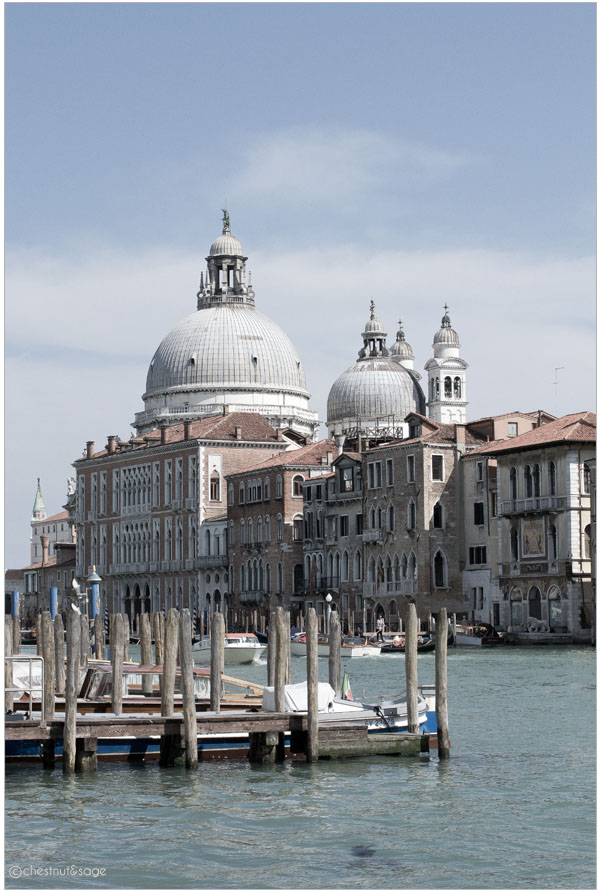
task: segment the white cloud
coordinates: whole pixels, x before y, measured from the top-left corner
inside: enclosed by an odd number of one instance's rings
[[[241,198],[254,197],[261,200],[276,201],[284,205],[323,204],[341,197],[345,200],[377,187],[384,188],[390,183],[397,187],[414,184],[425,185],[452,174],[455,170],[472,161],[470,157],[403,140],[393,139],[380,132],[351,129],[320,128],[314,126],[292,128],[272,133],[248,145],[238,173],[230,178],[227,184],[228,193]]]
[[[573,259],[491,251],[370,252],[364,257],[357,246],[334,246],[275,255],[255,253],[250,257],[258,310],[273,319],[290,335],[303,361],[314,407],[325,421],[327,391],[336,377],[355,360],[372,299],[393,343],[399,317],[416,355],[415,368],[422,373],[446,302],[469,368],[469,418],[515,409],[530,410],[541,407],[556,414],[594,408],[594,258]],[[135,412],[141,409],[147,367],[157,345],[174,324],[196,308],[195,292],[204,256],[165,249],[127,254],[105,248],[72,259],[53,259],[23,250],[7,257],[6,300],[6,503],[11,522],[7,527],[6,557],[9,565],[24,563],[36,477],[41,476],[47,509],[54,512],[64,503],[65,481],[88,438],[101,445],[110,432],[126,436]],[[554,367],[562,367],[555,399]]]

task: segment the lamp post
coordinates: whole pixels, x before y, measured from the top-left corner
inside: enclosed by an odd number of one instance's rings
[[[331,593],[328,593],[325,599],[327,604],[326,623],[326,633],[329,634],[330,632],[330,621],[332,597]]]

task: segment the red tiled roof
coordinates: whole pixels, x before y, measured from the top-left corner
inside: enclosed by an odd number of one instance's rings
[[[302,448],[286,451],[250,468],[245,469],[235,474],[229,474],[228,478],[275,467],[286,468],[321,466],[321,458],[327,456],[330,451],[336,458],[337,448],[336,444],[331,438],[306,445]]]
[[[259,442],[279,442],[284,445],[284,440],[278,438],[278,433],[263,416],[256,413],[244,412],[234,412],[226,415],[220,414],[190,421],[188,439],[224,440],[237,441],[236,428],[241,428],[240,441]],[[141,436],[134,436],[127,442],[121,442],[114,454],[120,456],[161,444],[161,432],[157,429]],[[167,444],[184,441],[184,422],[165,427],[165,440]],[[94,452],[91,460],[108,455],[107,449]],[[77,464],[90,459],[84,456],[73,462]]]
[[[496,441],[485,445],[475,451],[475,454],[495,454],[569,442],[596,443],[596,415],[591,412],[582,412],[568,415],[515,437]]]
[[[23,571],[33,570],[38,569],[50,567],[56,565],[56,557],[55,555],[48,558],[46,562],[42,566],[42,562],[37,562],[24,567]]]
[[[53,522],[62,521],[68,519],[68,511],[63,511],[51,516],[44,519],[40,519],[32,521],[37,525]]]
[[[5,581],[16,580],[23,580],[23,575],[24,569],[6,569],[5,572]]]
[[[361,454],[357,452],[347,450],[342,452],[343,453],[337,457],[340,458],[346,455],[352,459],[360,462],[363,460]],[[337,460],[339,459],[334,459]]]

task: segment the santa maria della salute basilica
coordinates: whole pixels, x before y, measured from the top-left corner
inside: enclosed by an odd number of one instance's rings
[[[319,423],[316,413],[310,410],[305,371],[295,347],[279,326],[256,310],[255,294],[241,243],[231,232],[228,211],[224,211],[222,234],[211,244],[206,269],[201,275],[196,310],[182,320],[165,337],[151,360],[143,396],[145,408],[135,416],[134,426],[139,436],[159,426],[219,414],[226,405],[229,411],[259,413],[276,429],[287,431],[292,437],[311,442],[316,436]],[[341,435],[351,440],[360,434],[378,439],[401,437],[406,430],[405,419],[411,411],[426,415],[426,401],[431,418],[444,422],[465,422],[467,364],[459,357],[459,339],[446,312],[433,343],[434,356],[424,366],[428,374],[428,397],[423,393],[420,374],[414,370],[414,354],[400,326],[394,345],[387,347],[387,335],[371,301],[369,318],[362,333],[363,343],[354,363],[341,374],[330,389],[326,421],[330,436]]]
[[[126,612],[134,625],[141,613],[189,608],[198,634],[209,628],[214,611],[223,612],[229,630],[264,629],[272,608],[287,607],[296,626],[314,606],[322,627],[328,604],[339,611],[343,632],[372,631],[381,616],[390,630],[400,630],[409,603],[415,603],[421,623],[429,625],[441,606],[465,619],[526,633],[532,627],[582,640],[589,634],[592,612],[584,591],[591,585],[590,493],[596,417],[587,412],[558,419],[538,409],[467,420],[467,368],[446,305],[421,374],[401,321],[393,343],[369,294],[364,296],[364,325],[347,346],[346,365],[329,389],[325,420],[311,409],[306,372],[295,346],[281,327],[260,312],[242,244],[232,233],[228,211],[224,211],[222,230],[209,249],[194,309],[163,338],[151,359],[133,435],[126,439],[112,433],[99,448],[90,440],[77,460],[64,515],[46,517],[39,487],[33,511],[31,565],[25,569],[25,612],[48,608],[51,590],[63,609],[68,602],[72,575],[99,586],[102,613]],[[73,529],[71,541],[49,543],[58,522]]]

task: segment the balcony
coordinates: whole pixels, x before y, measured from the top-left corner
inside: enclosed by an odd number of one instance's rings
[[[226,554],[219,555],[203,555],[186,561],[186,569],[203,569],[226,568],[228,564],[228,559]]]
[[[266,596],[263,592],[259,591],[246,591],[239,594],[239,599],[242,604],[259,604],[264,600]]]
[[[410,595],[416,593],[417,584],[417,580],[413,579],[403,579],[399,581],[379,582],[366,581],[363,585],[363,592],[365,596],[373,597],[391,595]]]
[[[543,496],[530,498],[512,499],[500,503],[500,514],[506,517],[521,514],[537,513],[547,511],[565,510],[569,506],[567,496]]]

